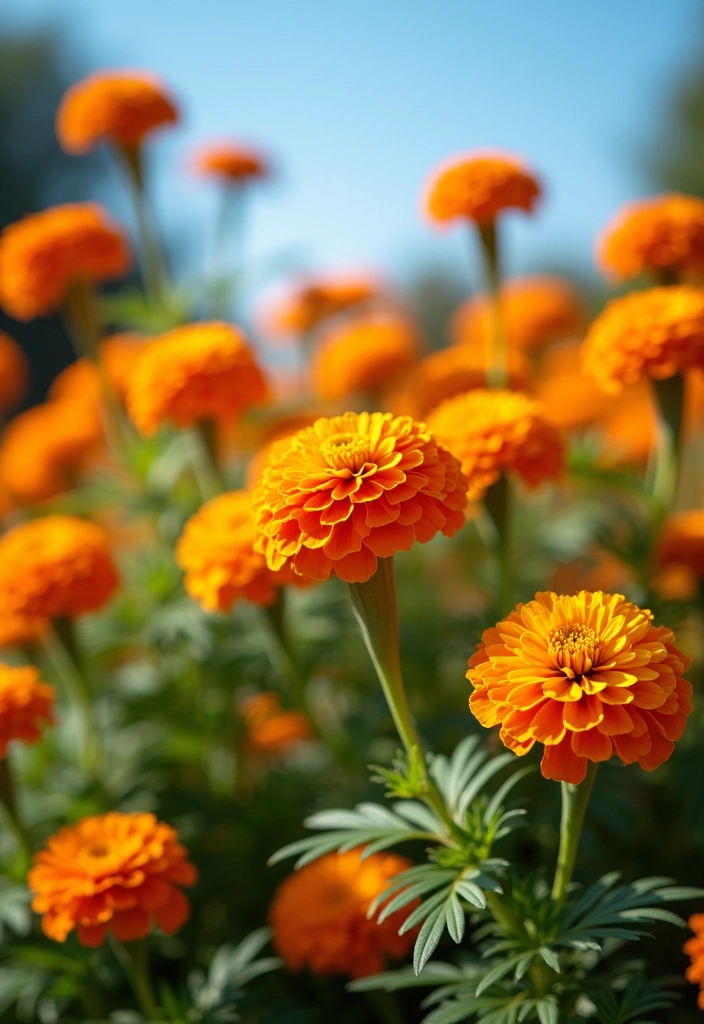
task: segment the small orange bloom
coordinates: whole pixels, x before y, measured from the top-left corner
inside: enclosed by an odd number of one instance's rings
[[[542,191],[540,183],[522,160],[508,154],[487,152],[473,154],[455,159],[439,169],[432,177],[425,202],[426,212],[435,223],[443,224],[462,218],[483,225],[493,222],[501,212],[511,209],[521,209],[530,214]]]
[[[49,620],[64,617],[74,617],[99,610],[112,595],[118,584],[116,569],[108,550],[104,531],[97,525],[72,516],[51,515],[16,526],[0,538],[0,615],[11,614]]]
[[[691,958],[691,964],[687,969],[685,973],[687,980],[700,986],[697,1002],[699,1008],[704,1010],[704,914],[700,913],[691,915],[688,921],[689,928],[694,932],[694,937],[690,938],[683,946],[683,951]]]
[[[288,751],[305,741],[312,739],[313,735],[310,723],[304,715],[294,710],[284,710],[277,695],[271,692],[252,694],[243,701],[242,710],[247,730],[247,742],[251,752],[264,757],[275,757]]]
[[[309,333],[340,314],[367,304],[379,295],[379,284],[372,277],[323,278],[303,281],[265,315],[266,325],[274,335],[295,336]]]
[[[580,359],[581,341],[568,341],[550,348],[543,357],[535,384],[535,396],[542,404],[550,421],[564,431],[579,430],[599,422],[616,409],[618,402],[613,396],[606,395],[591,378],[586,376],[582,368]]]
[[[113,811],[103,815],[84,818],[75,825],[65,827],[47,841],[47,849],[36,854],[27,880],[34,897],[31,907],[42,915],[41,928],[49,938],[62,943],[75,928],[80,944],[90,947],[102,946],[109,931],[118,940],[127,942],[146,937],[155,923],[166,934],[176,933],[189,918],[190,906],[180,887],[191,887],[197,879],[197,872],[171,826],[158,821],[152,813],[122,813]]]
[[[178,427],[187,427],[204,420],[231,421],[249,407],[264,401],[267,395],[266,381],[252,351],[240,330],[228,324],[213,322],[194,324],[174,329],[148,342],[134,371],[127,397],[128,412],[136,425],[145,435],[153,435],[161,424],[168,423]]]
[[[374,899],[386,889],[392,878],[413,866],[406,858],[391,853],[376,853],[361,861],[361,848],[349,852],[329,854],[305,866],[285,879],[275,895],[270,912],[274,947],[289,969],[296,971],[306,968],[319,975],[338,974],[358,978],[377,973],[385,968],[389,958],[397,959],[406,955],[412,947],[416,933],[412,930],[400,937],[397,931],[418,903],[417,899],[379,924],[374,918],[368,919],[367,912]]]
[[[313,376],[317,392],[324,400],[335,401],[354,394],[372,396],[412,366],[420,352],[420,341],[415,325],[404,317],[386,315],[370,317],[357,317],[331,330],[324,336],[314,357]]]
[[[143,351],[144,344],[137,336],[125,333],[113,335],[104,339],[100,344],[100,360],[109,381],[117,397],[124,403],[131,378]],[[95,364],[87,359],[82,358],[75,361],[57,375],[53,382],[49,392],[50,398],[61,399],[87,399],[99,404],[102,398],[102,386],[99,372]]]
[[[637,383],[643,375],[663,379],[696,367],[704,368],[704,290],[684,285],[636,292],[612,301],[590,327],[582,348],[583,368],[606,392],[619,393],[625,385]]]
[[[631,278],[645,272],[656,274],[670,271],[679,272],[691,270],[700,271],[704,268],[704,200],[674,192],[625,206],[605,229],[598,243],[597,260],[601,268],[608,274],[620,280]]]
[[[178,121],[178,112],[173,101],[156,76],[140,71],[110,71],[92,74],[69,88],[63,97],[57,113],[56,129],[59,142],[65,151],[74,154],[85,153],[102,142],[111,142],[122,147],[133,149],[141,144],[145,136],[158,128]]]
[[[319,421],[290,438],[290,444],[272,454],[252,501],[258,535],[254,547],[265,554],[268,566],[276,571],[287,565],[300,575],[316,579],[327,579],[332,572],[347,582],[365,582],[377,570],[377,557],[389,557],[399,550],[409,550],[414,542],[428,542],[439,530],[452,537],[465,522],[463,510],[467,503],[465,482],[456,459],[435,441],[423,424],[390,414],[350,413]]]
[[[470,698],[470,709],[484,727],[501,726],[501,741],[518,755],[526,754],[537,741],[545,746],[540,769],[546,778],[578,784],[586,777],[587,763],[605,761],[615,754],[625,764],[637,763],[650,772],[669,758],[691,712],[691,685],[682,677],[691,661],[676,648],[673,631],[652,625],[653,615],[626,601],[623,596],[583,591],[573,597],[540,592],[533,601],[519,606],[495,627],[486,630],[466,674],[475,689]]]
[[[537,276],[516,279],[507,283],[501,290],[502,323],[509,346],[526,351],[532,351],[573,334],[581,330],[584,315],[579,297],[570,283],[557,277]],[[478,295],[463,303],[454,315],[451,324],[451,333],[454,343],[473,345],[484,351],[493,336],[492,305],[487,295]]]
[[[254,149],[235,143],[222,143],[204,147],[197,151],[193,160],[193,165],[196,172],[205,177],[216,177],[230,185],[241,185],[256,180],[264,179],[270,175],[271,171],[269,164],[263,155]]]
[[[60,306],[72,284],[120,278],[130,267],[130,255],[124,235],[99,204],[93,203],[77,203],[57,206],[37,214],[29,215],[5,228],[0,237],[0,305],[17,320],[28,320],[51,313]]]
[[[31,745],[38,742],[45,726],[53,722],[53,711],[55,694],[53,688],[40,680],[38,671],[33,666],[23,666],[19,667],[0,664],[0,758],[6,758],[8,744],[15,739]]]
[[[490,485],[496,482],[502,472],[515,473],[528,487],[536,487],[545,481],[558,479],[564,470],[565,444],[559,431],[548,419],[546,411],[538,401],[522,393],[494,389],[472,391],[443,402],[428,418],[428,428],[461,462],[462,470],[468,481],[470,500],[480,500]]]
[[[0,413],[6,412],[17,405],[25,393],[29,371],[27,360],[16,341],[3,331],[0,331]]]
[[[704,579],[704,510],[696,509],[672,513],[668,516],[663,526],[658,548],[658,560],[661,565],[679,564],[688,566],[699,578]]]

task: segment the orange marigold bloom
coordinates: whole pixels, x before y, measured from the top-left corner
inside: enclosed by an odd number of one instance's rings
[[[661,565],[679,564],[688,566],[699,577],[704,579],[704,510],[697,509],[671,513],[664,522],[658,546],[658,560]]]
[[[597,261],[604,271],[618,279],[632,278],[644,272],[660,273],[670,271],[680,272],[692,269],[700,271],[704,268],[704,202],[700,198],[674,193],[659,196],[625,206],[603,232],[597,247]]]
[[[602,421],[605,416],[615,410],[619,400],[604,393],[591,378],[586,376],[582,368],[580,356],[581,342],[569,341],[551,347],[543,356],[535,384],[535,396],[542,404],[550,421],[564,431],[578,430]]]
[[[176,549],[176,560],[186,574],[184,584],[189,595],[207,611],[229,611],[238,599],[245,598],[253,603],[266,606],[273,603],[281,586],[302,581],[290,570],[283,569],[275,573],[268,568],[264,555],[254,550],[255,528],[252,510],[251,496],[247,491],[241,490],[222,494],[208,501],[186,524]]]
[[[704,1010],[704,914],[700,913],[691,915],[688,921],[689,928],[694,932],[694,937],[690,938],[683,946],[683,951],[691,958],[691,964],[687,969],[685,973],[687,980],[700,986],[700,991],[698,995],[697,1004],[700,1009]]]
[[[5,412],[17,405],[23,396],[26,388],[29,371],[28,363],[21,348],[13,338],[4,331],[0,331],[0,413]]]
[[[242,332],[234,326],[218,322],[192,324],[172,330],[147,343],[136,367],[128,390],[127,405],[131,418],[145,435],[153,435],[160,425],[166,422],[178,427],[187,427],[204,420],[230,421],[250,406],[264,401],[267,395],[265,378]]]
[[[515,473],[528,487],[536,487],[545,481],[558,479],[564,470],[565,443],[558,429],[549,421],[545,409],[538,401],[522,393],[494,389],[472,391],[443,402],[428,418],[428,428],[460,461],[469,485],[469,500],[481,500],[489,486],[497,481],[502,471]]]
[[[50,515],[15,527],[0,538],[0,608],[3,615],[7,613],[43,619],[74,617],[99,610],[112,595],[118,584],[117,572],[107,547],[105,532],[95,524],[72,516]]]
[[[427,215],[436,223],[443,224],[460,218],[467,219],[481,225],[494,221],[499,214],[509,209],[521,209],[530,214],[542,191],[540,183],[523,161],[509,154],[497,153],[478,153],[454,159],[439,169],[431,179],[425,202]]]
[[[178,841],[176,831],[150,813],[122,813],[113,811],[103,815],[84,818],[75,825],[65,827],[48,840],[47,848],[36,854],[27,880],[34,897],[31,907],[42,915],[41,928],[49,938],[62,943],[74,928],[80,944],[90,947],[102,946],[108,932],[121,941],[132,941],[149,935],[153,922],[166,934],[175,934],[189,918],[190,906],[180,887],[193,885],[197,878],[196,868],[188,859],[187,851]]]
[[[250,695],[242,703],[242,711],[247,729],[247,743],[253,753],[266,757],[274,757],[292,749],[304,741],[312,739],[313,733],[308,719],[296,710],[284,710],[277,695],[271,691]]]
[[[570,283],[557,277],[538,276],[514,279],[502,287],[501,294],[502,323],[509,346],[531,351],[578,332],[583,324],[583,311],[579,297]],[[451,334],[455,343],[472,345],[484,349],[493,337],[492,307],[489,298],[482,294],[469,299],[458,308],[451,321]]]
[[[52,312],[60,306],[72,284],[97,281],[122,277],[130,267],[130,255],[124,235],[98,203],[77,203],[57,206],[40,213],[27,216],[4,229],[0,237],[0,303],[7,313],[19,320],[29,320]]]
[[[126,333],[106,337],[100,344],[100,359],[110,384],[118,398],[124,402],[132,375],[142,354],[144,344],[138,336]],[[58,374],[52,383],[49,394],[51,398],[86,399],[99,403],[102,398],[102,386],[99,372],[94,363],[86,359],[82,358],[75,361]]]
[[[423,424],[387,413],[348,413],[328,419],[322,418],[290,439],[289,445],[273,453],[252,499],[258,535],[254,547],[265,554],[269,567],[277,571],[287,565],[300,575],[316,579],[327,579],[332,572],[347,582],[364,582],[377,570],[377,557],[388,557],[419,542],[428,542],[439,530],[452,537],[465,522],[463,510],[467,503],[466,483],[456,459],[435,441]]]
[[[225,142],[204,147],[197,151],[193,160],[194,169],[202,176],[219,178],[227,184],[244,184],[251,181],[268,177],[271,172],[268,161],[261,153],[252,148],[236,143]]]
[[[324,400],[335,401],[352,394],[373,395],[413,365],[420,352],[420,339],[414,324],[405,317],[385,315],[364,318],[358,317],[332,329],[322,340],[314,358],[313,377],[316,389]]]
[[[416,933],[412,930],[402,936],[397,935],[399,928],[419,901],[413,901],[378,924],[374,917],[370,919],[366,915],[374,899],[385,891],[391,879],[413,865],[406,858],[391,853],[376,853],[361,861],[361,847],[348,852],[329,854],[305,866],[285,879],[276,893],[269,915],[273,934],[273,945],[289,969],[298,971],[307,968],[319,975],[340,974],[357,979],[384,970],[389,958],[401,958],[411,950]]]
[[[592,324],[583,345],[582,353],[584,370],[607,392],[619,393],[624,385],[637,383],[643,375],[663,379],[696,366],[704,369],[704,290],[682,285],[638,292],[613,300]]]
[[[626,601],[622,595],[583,591],[572,597],[540,592],[533,601],[519,606],[495,627],[485,630],[467,674],[474,688],[469,708],[485,728],[500,724],[502,742],[516,753],[523,756],[538,742],[545,746],[540,769],[546,778],[578,784],[585,778],[588,763],[608,760],[614,753],[625,764],[637,763],[650,772],[669,758],[691,712],[691,685],[682,676],[692,662],[676,648],[672,630],[654,626],[652,614]]]
[[[6,757],[8,744],[15,739],[28,744],[34,744],[39,740],[45,726],[52,723],[55,693],[52,687],[41,681],[37,669],[31,666],[23,666],[19,667],[0,664],[0,758]]]
[[[268,313],[265,319],[268,328],[278,335],[299,335],[308,333],[342,313],[367,304],[379,295],[379,283],[371,277],[359,276],[357,277],[323,278],[303,281],[272,309]]]
[[[33,618],[16,614],[3,614],[0,620],[0,649],[12,647],[20,647],[31,644],[38,640],[48,627],[48,623],[45,619]]]
[[[172,99],[156,76],[140,71],[107,71],[93,74],[70,87],[63,97],[57,113],[56,129],[59,142],[65,151],[74,154],[85,153],[102,142],[111,142],[125,148],[135,149],[154,129],[178,122],[178,112]]]

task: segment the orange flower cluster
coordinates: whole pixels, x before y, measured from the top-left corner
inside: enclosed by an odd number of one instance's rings
[[[538,276],[514,279],[502,287],[500,299],[502,322],[508,345],[526,351],[531,351],[578,332],[583,325],[584,315],[579,296],[568,282],[556,277]],[[472,345],[484,351],[493,337],[492,304],[486,295],[479,295],[465,302],[456,312],[451,323],[451,334],[455,343]]]
[[[247,730],[247,743],[250,750],[260,756],[270,758],[283,754],[305,741],[312,739],[313,735],[310,723],[304,715],[294,710],[284,710],[277,695],[271,692],[253,694],[243,701],[242,711]]]
[[[604,231],[598,245],[597,260],[603,270],[618,279],[629,279],[647,271],[656,275],[704,270],[704,201],[698,198],[673,193],[631,204],[622,209]]]
[[[696,366],[704,368],[704,291],[684,285],[637,292],[612,301],[590,327],[583,346],[583,369],[605,392],[618,393],[625,385],[637,383],[643,375],[663,379]]]
[[[117,573],[108,549],[104,531],[98,525],[71,516],[51,515],[15,527],[0,538],[0,616],[8,614],[43,620],[77,616],[99,610],[114,593],[118,583]]]
[[[358,277],[318,279],[303,282],[266,315],[267,326],[275,335],[296,336],[307,334],[342,313],[364,305],[378,295],[379,285],[372,277]]]
[[[271,173],[268,162],[262,154],[251,148],[232,143],[223,143],[204,147],[195,154],[193,164],[195,171],[205,177],[213,177],[223,180],[226,184],[237,185],[268,177]]]
[[[521,209],[530,214],[541,195],[540,183],[523,161],[511,155],[500,153],[477,153],[455,160],[438,170],[431,180],[426,199],[426,212],[432,220],[441,225],[462,218],[483,225],[493,222],[502,212],[511,209]]]
[[[162,424],[169,423],[178,427],[186,427],[205,420],[229,421],[238,416],[244,409],[264,401],[267,395],[265,378],[243,334],[236,328],[224,323],[213,322],[194,324],[177,328],[154,339],[146,344],[132,377],[127,396],[128,411],[136,426],[146,435],[153,435]]]
[[[327,579],[332,572],[349,583],[368,580],[376,570],[378,557],[389,557],[399,550],[407,550],[416,542],[426,543],[439,531],[452,537],[465,522],[463,510],[467,503],[466,483],[456,459],[433,439],[424,426],[407,417],[395,417],[391,414],[350,413],[319,421],[292,437],[289,444],[272,454],[252,500],[258,534],[254,548],[264,553],[270,569],[278,570],[288,565],[298,574],[316,579]]]
[[[119,941],[131,941],[148,936],[154,923],[167,934],[176,933],[189,917],[190,906],[181,888],[192,886],[197,878],[196,868],[188,859],[186,849],[178,842],[175,830],[149,813],[124,814],[114,811],[103,815],[84,818],[75,825],[65,827],[47,841],[47,849],[36,854],[27,880],[34,897],[31,907],[42,915],[41,928],[49,938],[62,943],[75,928],[80,944],[90,947],[102,946],[109,931]]]
[[[15,340],[3,331],[0,331],[0,413],[6,412],[16,406],[24,395],[27,383],[29,369],[27,361],[21,349]]]
[[[275,573],[268,568],[263,554],[254,550],[255,530],[250,493],[244,491],[234,491],[217,496],[205,504],[187,523],[177,545],[176,560],[186,574],[184,583],[186,591],[207,611],[229,611],[237,600],[243,598],[253,603],[266,606],[276,599],[279,588],[287,584],[304,582],[290,570],[283,569]]]
[[[29,215],[4,229],[0,237],[0,303],[7,313],[19,320],[29,320],[52,312],[60,306],[72,284],[99,281],[121,277],[129,270],[130,256],[124,236],[102,207],[94,203],[77,203],[57,206],[37,214]]]
[[[270,913],[274,947],[290,970],[309,969],[318,975],[337,974],[358,978],[382,971],[390,958],[398,959],[406,955],[413,945],[415,934],[412,930],[402,936],[397,935],[399,928],[418,903],[413,901],[380,923],[366,915],[374,899],[385,891],[391,879],[413,865],[405,858],[392,853],[374,854],[360,860],[361,849],[339,854],[329,854],[304,867],[284,880],[276,893]]]
[[[697,1004],[700,1009],[704,1010],[704,914],[692,914],[687,922],[694,935],[683,945],[683,952],[690,957],[691,963],[686,972],[686,977],[689,982],[700,985],[700,991],[698,995]]]
[[[443,402],[428,418],[428,429],[459,459],[468,482],[470,500],[480,500],[490,485],[496,482],[502,472],[515,473],[528,487],[536,487],[545,481],[558,479],[564,470],[565,444],[559,431],[548,419],[546,411],[539,402],[525,394],[496,389],[471,391]]]
[[[385,315],[370,317],[357,317],[333,329],[323,338],[315,356],[313,367],[313,377],[318,394],[325,400],[334,401],[355,394],[373,396],[414,364],[420,352],[420,343],[416,327],[406,317]]]
[[[121,71],[117,72],[101,72],[88,76],[67,90],[58,109],[56,127],[58,139],[65,151],[76,154],[87,152],[102,142],[110,142],[129,149],[137,148],[146,136],[159,127],[177,122],[178,112],[173,101],[155,76],[143,72]]]
[[[0,664],[0,758],[4,758],[7,753],[8,744],[15,739],[28,744],[36,743],[40,739],[44,726],[53,723],[54,689],[41,681],[37,670],[30,666],[18,667]]]
[[[672,513],[665,521],[658,546],[658,560],[661,565],[687,565],[700,579],[704,579],[704,510],[697,509]]]
[[[537,741],[545,746],[540,769],[546,778],[578,784],[585,778],[588,761],[603,762],[615,754],[625,764],[636,762],[650,772],[669,758],[691,712],[691,685],[682,677],[691,661],[676,648],[673,631],[653,625],[651,614],[626,601],[622,595],[583,591],[573,597],[540,592],[533,601],[519,606],[495,627],[485,631],[466,673],[474,688],[469,708],[484,727],[501,726],[501,741],[518,755],[526,754]]]

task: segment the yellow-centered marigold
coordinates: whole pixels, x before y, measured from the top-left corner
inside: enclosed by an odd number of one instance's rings
[[[0,413],[4,413],[13,408],[18,404],[24,395],[26,389],[29,372],[29,366],[21,348],[13,338],[4,331],[0,331]]]
[[[372,901],[381,894],[396,875],[413,866],[406,858],[390,853],[376,853],[361,861],[361,848],[344,853],[331,853],[305,866],[285,879],[276,893],[269,914],[275,948],[289,969],[295,971],[307,969],[318,975],[338,974],[357,979],[385,969],[389,959],[403,958],[412,948],[416,933],[412,930],[402,936],[398,935],[399,928],[419,901],[415,900],[378,924],[375,916],[367,917]]]
[[[450,537],[465,523],[463,510],[467,503],[466,483],[457,460],[431,436],[424,424],[390,414],[350,413],[319,421],[290,438],[290,444],[272,453],[252,500],[258,534],[254,547],[265,554],[270,569],[278,570],[288,565],[299,575],[326,580],[332,572],[347,582],[367,581],[377,568],[377,557],[388,557],[419,542],[427,542],[439,531]]]
[[[405,317],[387,314],[367,317],[354,317],[348,322],[333,328],[322,338],[313,361],[313,377],[316,390],[323,399],[333,401],[352,395],[374,396],[385,386],[390,384],[413,365],[420,353],[420,339],[414,324]]]
[[[425,200],[426,212],[432,221],[443,224],[459,219],[465,219],[483,225],[493,222],[501,213],[511,209],[518,209],[531,213],[542,192],[540,182],[521,159],[506,153],[479,152],[454,159],[438,169],[431,178]]]
[[[588,762],[603,762],[615,755],[625,764],[637,763],[650,772],[669,758],[684,729],[691,710],[691,685],[682,677],[691,661],[675,647],[675,636],[668,627],[654,627],[652,614],[626,601],[622,595],[583,591],[572,597],[540,592],[533,601],[520,605],[495,627],[485,631],[466,673],[474,688],[469,708],[484,727],[500,725],[502,742],[520,756],[527,753],[536,742],[545,745],[540,769],[546,778],[577,784],[584,780]]]
[[[604,231],[597,245],[597,260],[600,267],[608,274],[622,281],[648,271],[656,276],[704,269],[704,200],[677,193],[672,193],[629,204],[620,210]]]
[[[45,727],[53,722],[53,713],[55,694],[52,687],[41,681],[38,670],[31,666],[12,666],[0,663],[0,758],[6,757],[8,745],[11,741],[18,740],[28,744],[34,744],[39,740]]]
[[[230,185],[242,185],[248,182],[267,178],[271,172],[268,160],[258,150],[238,143],[224,142],[202,147],[194,154],[193,161],[194,171],[204,177],[214,177]]]

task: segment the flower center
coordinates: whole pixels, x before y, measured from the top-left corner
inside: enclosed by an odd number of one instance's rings
[[[369,438],[363,435],[350,433],[338,433],[325,440],[321,446],[321,453],[327,464],[333,469],[349,469],[355,473],[359,472],[370,458],[371,454]]]
[[[581,623],[570,623],[554,628],[549,635],[549,652],[563,672],[569,678],[574,678],[590,671],[598,657],[600,652],[600,642],[599,637],[593,629]]]
[[[104,858],[109,854],[110,850],[106,844],[97,842],[87,847],[86,851],[86,855],[91,858]]]

